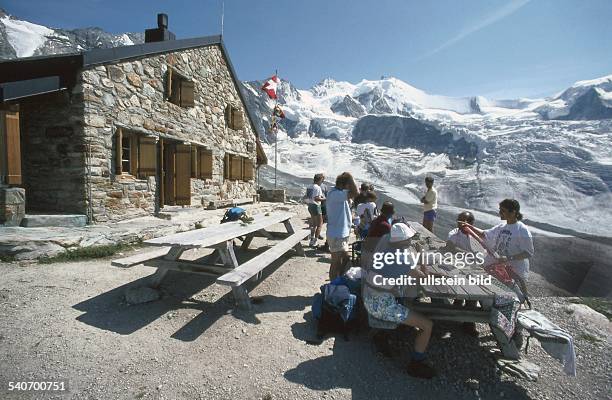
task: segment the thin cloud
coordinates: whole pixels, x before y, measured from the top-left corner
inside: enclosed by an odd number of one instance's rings
[[[420,56],[416,60],[418,61],[431,56],[447,48],[460,41],[466,37],[508,16],[512,14],[530,2],[530,0],[516,0],[506,4],[492,13],[486,16],[476,24],[465,28],[455,36],[436,48]]]

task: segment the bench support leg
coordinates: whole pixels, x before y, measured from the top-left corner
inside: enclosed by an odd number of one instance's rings
[[[252,305],[246,289],[244,286],[232,286],[232,292],[237,306],[241,309],[246,310],[252,310]]]
[[[283,221],[283,223],[286,229],[289,234],[294,234],[295,230],[290,219]],[[298,243],[294,246],[294,250],[298,253],[297,254],[301,256],[305,256],[305,253],[301,244],[302,243]]]
[[[229,267],[234,268],[238,267],[238,263],[235,255],[233,245],[233,241],[229,240],[222,246],[224,247],[219,248],[219,253],[221,257],[222,261],[224,265]]]
[[[156,272],[151,276],[150,282],[150,286],[154,288],[158,288],[166,275],[169,269],[163,268],[158,268]],[[184,248],[178,247],[172,247],[168,252],[163,258],[165,260],[169,260],[173,261],[178,260],[184,251]]]
[[[517,360],[520,358],[520,354],[513,340],[507,338],[503,332],[498,328],[494,326],[490,325],[490,328],[497,342],[501,349],[502,353],[505,357],[510,359]]]

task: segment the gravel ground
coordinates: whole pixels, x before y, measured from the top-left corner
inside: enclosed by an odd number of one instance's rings
[[[434,397],[438,399],[476,398],[537,399],[607,399],[612,391],[611,344],[609,339],[584,333],[587,328],[564,310],[569,299],[554,297],[533,298],[534,306],[562,327],[573,333],[576,340],[578,377],[565,377],[559,363],[546,355],[534,341],[525,359],[542,366],[539,381],[531,382],[511,377],[497,371],[491,349],[495,345],[487,326],[479,325],[479,338],[467,337],[457,324],[437,324],[431,344],[430,357],[441,375],[430,381],[414,379],[403,372],[411,347],[413,333],[407,329],[397,330],[392,341],[394,356],[386,359],[376,354],[366,331],[350,335],[350,341],[329,336],[319,345],[306,344],[315,337],[310,308],[312,296],[326,279],[329,259],[327,255],[308,250],[306,258],[288,255],[268,268],[268,276],[250,292],[260,300],[251,313],[234,310],[231,294],[209,278],[187,274],[169,273],[162,285],[162,300],[131,306],[124,302],[126,288],[142,286],[153,270],[144,266],[122,269],[111,267],[109,259],[48,265],[3,263],[0,287],[0,398],[149,399],[389,399]],[[63,394],[6,392],[8,381],[54,380],[69,380],[69,391]],[[264,239],[255,239],[252,247],[265,246]]]

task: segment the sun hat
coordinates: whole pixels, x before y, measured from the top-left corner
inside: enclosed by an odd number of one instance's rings
[[[417,233],[414,229],[403,223],[396,223],[391,227],[390,236],[389,242],[393,243],[407,240],[413,237]]]

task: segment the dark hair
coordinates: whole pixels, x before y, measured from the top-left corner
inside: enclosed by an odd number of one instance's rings
[[[364,183],[361,184],[360,189],[361,191],[365,192],[369,190],[369,184],[364,182]]]
[[[365,198],[368,202],[369,201],[375,202],[377,199],[377,197],[374,191],[373,191],[370,190],[365,193]]]
[[[473,224],[475,219],[473,214],[471,212],[467,211],[464,211],[460,213],[457,218],[458,221],[464,221],[470,223],[468,224]]]
[[[343,172],[343,173],[337,176],[335,186],[339,189],[343,189],[347,187],[348,185],[353,179],[352,175],[348,172]]]
[[[514,199],[505,199],[499,203],[499,207],[507,210],[511,212],[515,211],[517,220],[522,220],[523,216],[520,212],[520,205],[518,201]]]
[[[316,174],[315,174],[313,179],[313,183],[316,183],[323,180],[324,179],[324,175],[322,173],[318,173]]]
[[[369,185],[368,183],[368,190],[370,191],[374,191],[374,185],[370,183]]]
[[[429,182],[433,183],[434,182],[434,178],[430,176],[428,176],[425,178],[425,182]]]
[[[394,214],[394,207],[393,203],[389,201],[385,201],[382,205],[381,210],[381,215],[390,216]]]

